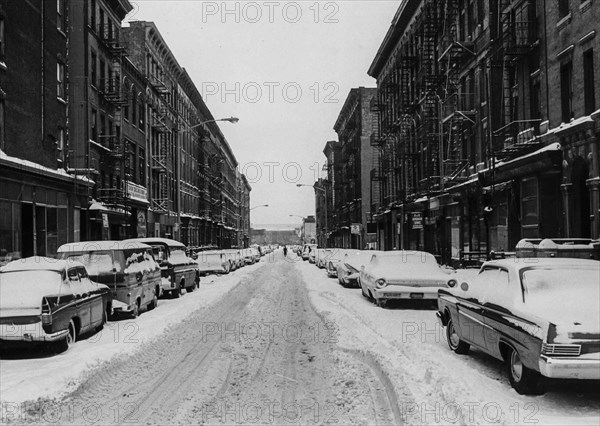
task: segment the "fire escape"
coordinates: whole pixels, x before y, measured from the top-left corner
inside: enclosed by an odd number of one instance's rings
[[[446,76],[439,99],[440,128],[441,166],[441,181],[442,189],[445,184],[460,181],[462,172],[468,168],[469,164],[463,145],[473,137],[476,120],[476,112],[473,99],[475,93],[469,93],[470,89],[461,86],[460,71],[464,64],[475,56],[474,43],[469,41],[461,40],[457,23],[459,10],[459,0],[447,0],[443,6],[445,18],[441,30],[439,66],[445,71]]]
[[[170,150],[170,136],[172,133],[167,123],[169,110],[168,103],[168,97],[169,91],[166,85],[161,79],[156,76],[150,76],[149,82],[159,94],[158,109],[152,112],[151,121],[151,126],[157,137],[157,141],[152,151],[151,161],[153,174],[156,178],[155,182],[158,184],[157,196],[152,196],[152,206],[154,210],[161,212],[167,212],[172,210],[172,201],[169,195],[170,191],[171,178],[173,174],[173,167],[172,156]]]
[[[434,0],[426,0],[422,11],[417,20],[417,49],[418,53],[417,93],[420,121],[417,136],[420,153],[420,162],[423,172],[418,183],[417,192],[414,196],[427,194],[438,189],[440,170],[438,128],[438,97],[437,90],[443,78],[438,71],[436,50],[439,19],[438,6]]]
[[[108,129],[109,135],[100,135],[101,143],[105,149],[101,154],[100,163],[102,170],[109,171],[117,177],[109,180],[102,188],[97,189],[98,199],[107,206],[127,210],[127,183],[130,173],[129,155],[125,150],[125,146],[122,135],[114,129]],[[129,102],[128,93],[120,83],[122,63],[127,52],[119,40],[119,29],[111,25],[105,25],[100,34],[100,39],[110,56],[112,67],[112,74],[100,82],[99,92],[105,102],[110,106],[114,113],[115,122],[119,122],[121,117],[121,108]]]
[[[504,125],[493,133],[496,157],[501,160],[508,160],[531,152],[540,147],[541,143],[539,137],[539,119],[524,119],[526,111],[519,111],[519,77],[522,65],[532,53],[535,47],[537,39],[537,28],[535,4],[533,0],[519,2],[504,0],[501,3],[501,22],[502,76],[502,98],[503,120]],[[524,86],[522,81],[520,86]]]

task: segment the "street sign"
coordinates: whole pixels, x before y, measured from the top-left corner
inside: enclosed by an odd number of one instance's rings
[[[412,218],[412,229],[423,229],[423,221],[422,212],[411,212]]]
[[[351,234],[355,234],[360,235],[362,226],[360,223],[352,223],[350,229],[351,227]]]

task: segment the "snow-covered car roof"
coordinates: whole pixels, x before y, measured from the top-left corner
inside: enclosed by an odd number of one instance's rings
[[[484,262],[482,267],[494,265],[497,266],[501,266],[508,269],[518,270],[533,267],[561,267],[559,268],[572,267],[600,268],[600,262],[596,260],[572,258],[537,258],[521,258],[503,259]]]
[[[166,238],[156,237],[146,237],[142,238],[125,239],[124,242],[136,242],[150,245],[155,244],[162,244],[166,245],[170,247],[174,247],[185,248],[184,244],[178,241]]]
[[[113,241],[110,240],[106,241],[90,241],[71,243],[64,244],[57,249],[57,253],[72,252],[104,251],[108,250],[123,249],[133,249],[138,248],[151,249],[151,246],[140,242],[130,241]]]
[[[0,269],[0,272],[28,271],[35,270],[50,271],[61,272],[67,269],[78,266],[85,267],[81,262],[76,261],[62,260],[47,257],[35,256],[12,261]]]

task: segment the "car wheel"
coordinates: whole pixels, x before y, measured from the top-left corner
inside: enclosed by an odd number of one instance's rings
[[[179,298],[181,294],[181,290],[182,289],[178,288],[171,291],[172,298]]]
[[[518,352],[514,349],[510,348],[507,355],[507,366],[509,378],[511,385],[519,394],[526,395],[533,395],[543,393],[539,386],[541,376],[540,373],[527,367],[524,365]]]
[[[136,300],[136,302],[133,307],[133,309],[130,314],[131,318],[136,318],[139,316],[140,310],[140,304],[139,300]]]
[[[148,310],[152,310],[156,308],[158,304],[158,298],[156,294],[155,292],[152,302],[148,305]]]
[[[446,335],[448,344],[451,350],[458,354],[466,354],[469,352],[470,346],[469,344],[461,340],[459,335],[455,327],[451,318],[450,318],[446,327]]]
[[[185,287],[186,291],[188,292],[186,293],[190,293],[194,291],[195,287],[195,283],[190,287]]]

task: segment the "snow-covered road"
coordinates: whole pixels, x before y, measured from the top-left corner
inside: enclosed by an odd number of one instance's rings
[[[295,265],[308,287],[311,301],[315,307],[326,319],[339,325],[339,346],[373,355],[395,386],[397,395],[401,395],[406,385],[414,399],[399,400],[403,420],[409,423],[426,424],[442,423],[471,424],[600,424],[600,391],[593,382],[575,382],[555,381],[548,384],[548,391],[542,396],[528,397],[517,394],[511,387],[502,363],[474,349],[466,356],[459,356],[450,351],[447,345],[444,332],[435,315],[435,308],[410,304],[381,309],[363,297],[360,290],[341,287],[335,279],[327,278],[325,272],[306,262],[299,262]],[[459,282],[473,276],[477,270],[461,270],[456,273]]]
[[[101,333],[82,339],[63,354],[51,356],[34,352],[3,354],[0,360],[0,423],[59,424],[188,424],[211,423],[310,424],[600,424],[600,394],[595,383],[551,381],[546,394],[529,398],[516,394],[507,380],[503,364],[473,349],[468,356],[458,356],[449,350],[432,306],[405,305],[382,309],[363,298],[359,289],[344,288],[323,271],[293,255],[284,260],[280,251],[227,276],[202,278],[200,289],[177,300],[161,300],[157,309],[134,320],[111,321]],[[475,270],[458,271],[457,278],[468,280]]]

